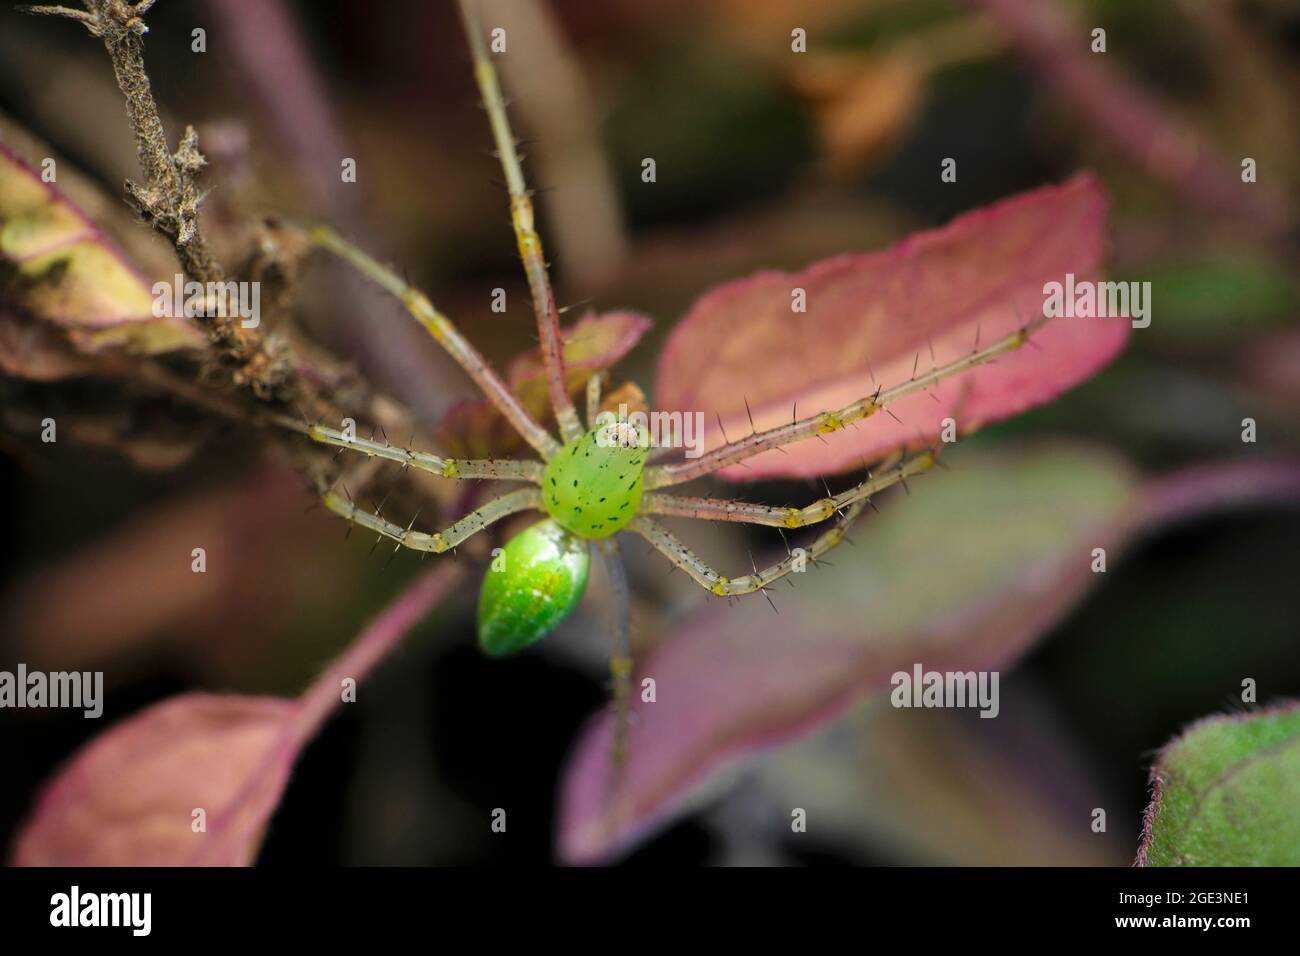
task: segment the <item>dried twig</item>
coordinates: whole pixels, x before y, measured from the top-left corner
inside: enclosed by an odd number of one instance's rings
[[[195,179],[207,162],[198,148],[198,134],[188,125],[175,153],[171,152],[143,62],[143,35],[149,31],[142,18],[155,0],[141,0],[133,5],[122,0],[85,0],[85,11],[59,6],[28,6],[28,12],[69,18],[81,23],[92,35],[104,40],[135,136],[143,181],[126,181],[126,195],[143,220],[172,243],[186,278],[204,284],[224,281],[225,271],[209,250],[199,226],[199,208],[204,197]],[[291,364],[283,343],[263,335],[259,327],[246,327],[236,318],[221,313],[195,316],[208,333],[235,383],[252,387],[259,397],[294,397],[288,384]]]

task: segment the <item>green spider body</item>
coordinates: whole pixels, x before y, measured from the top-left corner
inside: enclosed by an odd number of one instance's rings
[[[640,447],[638,432],[625,422],[600,426],[562,447],[547,464],[542,477],[543,507],[551,517],[512,537],[486,575],[480,595],[478,621],[479,641],[485,652],[495,657],[513,653],[547,636],[575,609],[585,589],[590,560],[590,540],[614,535],[636,516],[642,497],[646,450]]]
[[[614,423],[591,429],[581,438],[566,445],[548,462],[543,478],[543,501],[546,511],[560,526],[585,539],[608,537],[624,527],[636,514],[642,497],[644,464],[647,452],[640,446],[636,429],[625,423]]]
[[[495,559],[485,577],[480,594],[478,616],[479,642],[486,654],[496,657],[516,652],[546,636],[567,617],[579,603],[586,586],[590,560],[588,543],[547,518],[513,537]]]

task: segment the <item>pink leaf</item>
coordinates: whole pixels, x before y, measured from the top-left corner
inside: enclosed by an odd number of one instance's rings
[[[941,229],[920,233],[883,252],[847,254],[819,262],[798,273],[766,272],[720,286],[700,298],[671,335],[659,361],[654,400],[660,410],[705,413],[705,450],[750,432],[750,413],[758,430],[788,423],[796,406],[801,416],[842,407],[870,395],[877,385],[890,386],[969,353],[975,343],[990,344],[1042,313],[1045,282],[1095,277],[1102,259],[1106,216],[1105,194],[1093,176],[1081,175],[1064,184],[1027,193],[962,216]],[[945,417],[954,416],[962,432],[1045,403],[1095,373],[1116,355],[1126,341],[1130,323],[1124,319],[1058,318],[1039,329],[1030,345],[935,387],[902,399],[890,408],[900,421],[882,412],[841,432],[796,444],[785,454],[770,452],[719,473],[736,481],[782,476],[807,477],[845,470],[903,447],[934,441]],[[792,294],[802,288],[807,311],[792,310]],[[716,411],[723,428],[712,428]]]
[[[191,693],[165,700],[104,731],[70,759],[41,793],[31,817],[20,832],[12,855],[15,865],[247,865],[253,861],[302,747],[315,735],[341,699],[342,681],[347,677],[359,682],[435,604],[453,590],[463,571],[455,565],[442,565],[425,574],[393,601],[298,700]],[[194,832],[195,809],[204,809],[206,830]]]
[[[648,318],[633,312],[620,311],[601,314],[589,314],[562,331],[568,387],[572,393],[581,392],[591,375],[610,367],[626,355],[652,325]],[[453,404],[437,427],[437,437],[441,448],[458,457],[508,457],[523,445],[522,439],[488,400],[472,399]],[[514,357],[508,369],[507,380],[525,407],[540,421],[549,421],[552,416],[540,346]]]
[[[337,526],[319,515],[302,512],[302,479],[285,462],[277,461],[226,485],[211,484],[192,496],[155,499],[147,512],[100,537],[87,538],[78,552],[24,576],[0,594],[0,626],[9,650],[31,667],[47,670],[99,669],[126,654],[142,655],[156,650],[160,638],[184,635],[184,644],[208,661],[219,655],[232,663],[261,641],[272,640],[301,612],[303,602],[340,582],[346,558],[334,550],[328,560],[319,551],[327,535],[337,540]],[[195,542],[203,542],[208,565],[204,574],[192,572],[189,555]]]
[[[63,768],[41,796],[32,821],[23,829],[14,851],[15,865],[182,865],[203,855],[218,865],[247,865],[255,855],[261,828],[277,804],[288,777],[289,761],[262,768],[266,758],[291,722],[296,709],[294,702],[269,698],[188,694],[171,698],[141,712],[94,739]],[[206,832],[192,832],[195,809],[204,810]]]
[[[595,719],[579,738],[564,775],[558,840],[561,857],[571,862],[595,862],[614,856],[672,818],[742,758],[827,724],[860,696],[888,691],[892,674],[921,664],[925,670],[1005,670],[1100,578],[1092,571],[1093,549],[1104,548],[1113,564],[1123,543],[1155,523],[1254,501],[1300,501],[1300,464],[1249,464],[1186,472],[1142,486],[1125,465],[1099,452],[1059,449],[1007,455],[952,454],[953,472],[920,482],[905,503],[896,499],[854,533],[855,546],[836,550],[830,566],[810,567],[795,589],[773,588],[779,617],[762,600],[742,599],[735,608],[712,602],[683,619],[671,637],[640,662],[632,685],[654,678],[657,701],[645,704],[634,694],[634,720],[627,765],[617,786],[609,762],[611,721],[606,714]]]
[[[618,311],[600,314],[588,314],[562,331],[566,369],[571,380],[570,387],[583,387],[591,374],[609,367],[625,356],[637,343],[653,323],[647,318],[635,312]],[[544,367],[539,346],[516,357],[509,366],[508,381],[521,397],[526,399],[531,390],[544,388],[536,383],[544,378]]]

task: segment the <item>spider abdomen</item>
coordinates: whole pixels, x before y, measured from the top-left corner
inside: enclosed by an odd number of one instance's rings
[[[494,557],[481,588],[478,612],[478,633],[480,645],[487,654],[497,657],[516,652],[550,634],[576,607],[585,589],[589,564],[589,545],[555,524],[553,520],[543,520],[515,536]]]
[[[643,474],[647,450],[641,446],[640,435],[634,427],[623,421],[594,428],[581,438],[566,445],[546,464],[542,487],[544,507],[554,520],[568,531],[586,538],[602,538],[613,534],[626,525],[636,514],[643,494]]]

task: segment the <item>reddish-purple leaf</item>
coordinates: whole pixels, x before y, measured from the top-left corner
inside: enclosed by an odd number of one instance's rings
[[[240,865],[252,862],[261,828],[280,799],[292,760],[267,761],[291,722],[297,706],[291,701],[266,698],[188,694],[169,699],[139,713],[97,737],[66,765],[41,795],[33,817],[17,840],[13,860],[16,865],[182,865],[203,856],[216,865]],[[204,832],[194,832],[196,810],[204,811]],[[238,832],[240,839],[231,840],[226,834]]]
[[[562,331],[565,363],[571,389],[584,387],[591,374],[611,366],[629,353],[653,323],[648,318],[635,312],[619,311],[600,314],[589,314]],[[508,381],[519,396],[526,400],[535,392],[545,393],[546,387],[543,361],[539,346],[516,357],[508,367]]]
[[[1125,465],[1099,452],[1059,449],[1015,454],[952,455],[954,471],[919,481],[904,508],[897,498],[855,532],[855,546],[837,550],[831,566],[810,566],[795,589],[773,588],[779,616],[760,599],[742,599],[735,608],[714,602],[685,617],[670,637],[639,663],[634,685],[653,677],[657,700],[646,704],[636,697],[630,756],[617,787],[609,761],[611,722],[607,714],[594,719],[577,743],[564,778],[559,838],[560,855],[573,863],[609,859],[679,812],[739,759],[822,726],[863,695],[885,691],[897,670],[999,670],[1009,666],[1099,579],[1092,571],[1093,549],[1104,548],[1112,565],[1123,542],[1152,523],[1257,499],[1296,500],[1300,495],[1300,464],[1244,465],[1181,474],[1143,486]]]
[[[1018,674],[999,683],[1000,719],[981,720],[951,709],[897,710],[881,699],[856,706],[831,728],[775,750],[745,769],[744,782],[705,816],[710,821],[725,819],[724,834],[736,829],[770,840],[775,812],[783,818],[793,806],[803,809],[817,840],[841,853],[935,865],[1000,866],[1071,866],[1124,865],[1131,854],[1131,833],[1120,822],[1103,835],[1076,824],[1096,807],[1111,805],[1111,795],[1098,782],[1055,709],[1031,676]]]
[[[184,498],[154,498],[149,509],[105,534],[84,536],[80,548],[60,561],[28,572],[0,592],[0,632],[5,635],[7,650],[33,668],[48,670],[101,669],[120,656],[157,653],[159,639],[183,642],[164,651],[172,655],[182,648],[194,653],[193,663],[221,658],[223,668],[233,666],[261,642],[273,641],[322,590],[337,591],[351,568],[345,552],[337,548],[321,551],[324,541],[338,542],[337,526],[319,513],[304,513],[301,477],[285,463],[277,461],[225,485],[212,483]],[[191,548],[201,542],[207,563],[205,574],[191,570]]]
[[[587,315],[562,332],[568,386],[572,394],[584,389],[590,375],[610,367],[626,355],[653,324],[648,318],[633,312],[622,311]],[[460,457],[494,457],[508,455],[522,445],[522,440],[489,402],[476,399],[456,403],[440,423],[437,431],[440,447],[450,454]],[[507,380],[526,408],[540,421],[552,418],[542,357],[539,346],[516,357],[508,367]]]
[[[1046,282],[1096,278],[1105,246],[1106,198],[1096,179],[1083,174],[1064,184],[1036,190],[961,216],[942,229],[916,234],[884,252],[848,254],[821,261],[797,273],[765,272],[715,288],[699,299],[671,335],[659,361],[654,399],[656,409],[704,413],[706,450],[750,433],[750,412],[758,430],[788,423],[796,406],[801,416],[837,409],[872,394],[877,385],[889,387],[970,353],[976,342],[988,346],[1042,313]],[[787,455],[772,451],[719,473],[736,481],[782,476],[805,477],[841,471],[898,449],[936,440],[945,417],[954,416],[962,433],[1042,404],[1091,376],[1114,357],[1127,339],[1130,322],[1115,318],[1057,318],[1038,330],[1031,345],[892,405],[893,416],[880,413],[846,430],[793,445]],[[806,311],[793,310],[795,290],[804,290]]]
[[[426,573],[389,605],[299,699],[186,694],[163,701],[106,730],[73,756],[46,786],[14,846],[13,862],[18,865],[246,865],[253,861],[301,748],[313,737],[340,701],[343,679],[359,682],[429,610],[453,589],[463,573],[456,565],[445,564]],[[204,810],[204,829],[195,833],[196,810]]]

